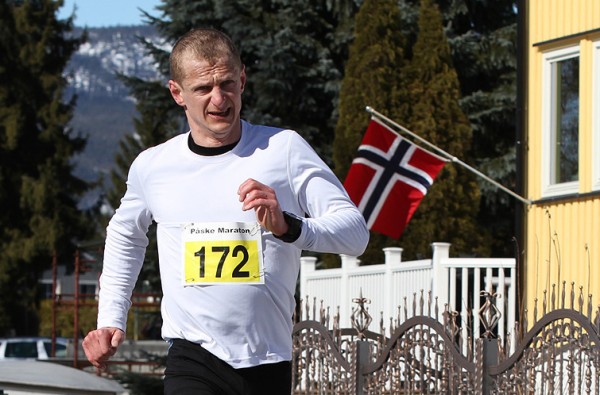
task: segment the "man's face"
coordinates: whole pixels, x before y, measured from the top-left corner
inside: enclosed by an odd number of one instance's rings
[[[240,70],[229,58],[223,58],[213,64],[203,60],[198,60],[186,55],[183,63],[186,77],[179,83],[173,80],[169,81],[169,88],[175,101],[184,108],[192,133],[195,142],[200,145],[210,147],[230,144],[239,140],[241,131],[240,114],[242,102],[241,97],[246,79],[244,67]]]

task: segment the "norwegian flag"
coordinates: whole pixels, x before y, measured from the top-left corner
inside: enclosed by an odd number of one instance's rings
[[[422,199],[445,164],[446,160],[415,145],[373,118],[370,122],[356,157],[353,161],[346,179],[344,185],[350,197],[363,214],[369,229],[394,238],[399,238]]]

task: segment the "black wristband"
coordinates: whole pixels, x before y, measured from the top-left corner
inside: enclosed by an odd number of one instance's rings
[[[289,243],[293,242],[297,240],[301,234],[302,228],[302,222],[303,222],[301,218],[291,213],[284,211],[283,213],[285,222],[288,224],[288,228],[287,232],[281,235],[277,236],[278,235],[272,235],[276,238],[285,242]]]

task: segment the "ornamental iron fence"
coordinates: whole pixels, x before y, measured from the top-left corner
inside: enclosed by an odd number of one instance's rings
[[[515,344],[494,336],[494,329],[501,317],[495,305],[496,295],[486,291],[481,292],[482,304],[477,314],[485,329],[477,339],[467,339],[468,347],[464,347],[459,314],[448,310],[447,303],[442,311],[427,293],[414,294],[410,305],[406,300],[398,309],[397,317],[390,320],[388,329],[382,319],[379,323],[379,333],[369,330],[372,319],[367,307],[370,301],[361,295],[353,301],[355,305],[351,315],[352,328],[339,328],[339,310],[334,314],[315,299],[301,302],[293,334],[293,394],[319,395],[458,394],[600,394],[600,306],[593,310],[591,294],[585,303],[582,288],[577,292],[573,283],[567,297],[564,283],[562,291],[558,296],[554,286],[550,296],[545,293],[539,311],[536,303],[532,313],[533,323],[530,328],[526,318],[514,326]]]

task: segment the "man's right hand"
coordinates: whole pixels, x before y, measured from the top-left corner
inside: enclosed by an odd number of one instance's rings
[[[106,362],[110,357],[116,353],[118,346],[125,340],[125,335],[123,331],[114,327],[106,327],[90,331],[84,339],[82,345],[87,359],[97,368],[102,369],[106,369]]]

